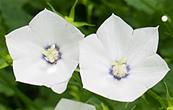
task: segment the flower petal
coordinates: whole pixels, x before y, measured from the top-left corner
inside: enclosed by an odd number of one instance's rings
[[[134,30],[132,39],[131,40],[131,45],[129,45],[128,55],[129,55],[128,61],[130,65],[131,64],[134,65],[139,61],[148,56],[155,54],[157,50],[159,38],[158,31],[158,27],[149,27],[145,28],[142,28]]]
[[[68,80],[71,77],[74,70],[77,66],[79,64],[75,63],[75,64],[72,62],[68,62],[65,60],[59,60],[56,65],[51,65],[44,61],[44,59],[38,58],[24,58],[26,59],[14,60],[13,64],[13,68],[15,76],[17,81],[29,84],[38,85],[43,85],[49,87],[56,84],[61,83]],[[66,64],[69,63],[68,65]]]
[[[132,77],[137,80],[140,81],[136,83],[141,84],[139,85],[143,86],[144,92],[155,85],[161,80],[162,80],[169,70],[170,70],[167,64],[159,55],[155,54],[155,55],[150,56],[137,63],[137,65],[136,66],[131,68],[131,73],[130,71],[131,77]]]
[[[57,106],[56,106],[55,110],[96,110],[96,108],[94,106],[87,104],[75,101],[66,99],[61,99]]]
[[[97,79],[95,78],[104,77],[108,75],[106,74],[107,72],[109,77],[109,67],[111,67],[111,62],[112,60],[101,43],[100,41],[95,34],[92,34],[87,37],[81,42],[80,49],[80,54],[79,58],[80,64],[80,71],[83,85],[85,88],[88,84],[88,83],[93,81]]]
[[[40,55],[41,51],[41,47],[39,45],[39,39],[36,38],[34,34],[28,26],[25,26],[15,30],[7,35],[6,36],[6,43],[10,54],[13,59],[14,60],[19,59],[25,57],[38,57]]]
[[[67,45],[63,46],[60,50],[62,54],[62,61],[63,59],[65,63],[66,61],[66,65],[69,66],[71,65],[73,68],[69,67],[72,68],[70,69],[74,71],[74,70],[77,66],[79,62],[79,42],[72,42],[74,43],[70,43]]]
[[[131,37],[133,30],[129,25],[120,18],[117,16],[113,14],[99,27],[99,28],[97,32],[98,37],[106,48],[111,54],[113,59],[118,59],[123,56],[125,57],[127,56],[126,51],[128,47],[129,43],[129,40]]]
[[[64,82],[52,85],[50,87],[53,91],[59,94],[63,93],[66,89],[68,84],[69,80],[65,81]]]
[[[62,46],[71,43],[72,41],[77,42],[82,39],[84,35],[75,27],[69,23],[64,19],[60,16],[55,13],[50,11],[46,9],[45,9],[35,16],[29,24],[29,25],[34,32],[37,33],[37,34],[44,45],[49,45],[44,43],[54,44],[52,43],[57,43],[57,45],[61,47]]]

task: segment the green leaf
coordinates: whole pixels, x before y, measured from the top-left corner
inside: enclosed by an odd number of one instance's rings
[[[166,94],[168,105],[168,107],[173,107],[173,99],[170,95],[167,84],[166,83],[165,81],[164,83],[166,90]]]
[[[5,54],[4,56],[4,53],[1,53],[0,58],[0,69],[2,69],[7,67],[11,65],[12,63],[12,57],[11,59],[10,55],[6,54],[8,55]]]
[[[8,71],[4,69],[5,70],[0,70],[0,93],[5,94],[7,96],[13,96],[15,93],[13,89],[11,88],[14,84],[14,79],[12,74]],[[10,82],[10,86],[9,84]]]
[[[5,106],[0,104],[0,110],[11,110]]]
[[[150,89],[147,93],[160,103],[161,107],[165,108],[166,106],[166,105],[160,95],[159,95],[153,91],[151,90]]]
[[[78,0],[75,0],[75,1],[70,11],[69,17],[72,19],[73,22],[75,18],[75,8],[78,2]]]
[[[88,26],[95,26],[95,25],[84,22],[72,22],[73,25],[77,27]]]
[[[2,69],[8,67],[9,65],[4,59],[0,59],[0,69]]]
[[[65,19],[70,23],[77,27],[88,26],[95,26],[95,25],[84,22],[79,22],[75,21],[71,18],[67,16],[65,16]]]
[[[75,21],[73,19],[67,16],[64,17],[68,22],[73,23]]]
[[[12,96],[16,93],[12,90],[14,89],[9,88],[5,83],[4,85],[0,79],[0,93],[2,93],[6,95],[7,96]],[[1,110],[1,109],[0,108],[0,110]]]
[[[80,22],[74,21],[75,15],[75,8],[78,1],[79,0],[76,0],[70,11],[70,12],[69,16],[65,16],[65,18],[63,15],[56,11],[54,7],[48,2],[47,1],[47,5],[51,8],[52,11],[63,17],[70,23],[77,27],[88,26],[95,26],[95,25],[84,22]]]
[[[53,12],[58,14],[59,16],[64,17],[62,14],[55,10],[55,9],[48,1],[47,4],[51,9]]]
[[[22,8],[27,1],[28,0],[0,0],[0,9],[2,13],[2,16],[5,20],[5,22],[10,29],[11,30],[24,25],[28,23],[31,17],[28,13],[23,10]]]
[[[135,104],[130,110],[135,110],[136,106]]]
[[[108,106],[107,106],[103,103],[101,103],[102,109],[103,110],[109,110]]]
[[[137,9],[138,10],[143,11],[150,14],[154,13],[154,11],[158,10],[156,9],[161,9],[162,7],[161,3],[166,0],[124,0],[128,3],[127,4]]]
[[[173,107],[168,107],[167,110],[173,110]]]

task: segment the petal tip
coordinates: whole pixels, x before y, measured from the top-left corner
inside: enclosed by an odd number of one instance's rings
[[[59,94],[61,94],[66,90],[56,90],[55,88],[51,88],[53,91]]]
[[[159,26],[154,27],[154,31],[158,32],[159,31],[159,27],[161,26],[157,25]]]
[[[116,16],[113,12],[111,15],[112,16]]]
[[[51,11],[46,8],[43,8],[45,9],[41,12],[53,12]]]
[[[44,11],[47,11],[49,9],[45,8],[44,7]]]
[[[42,13],[47,13],[52,12],[46,8],[45,8],[40,12],[37,14]]]
[[[122,19],[120,17],[113,13],[112,13],[110,17]]]
[[[65,92],[66,88],[67,90],[68,81],[66,82],[55,85],[51,85],[49,88],[50,88],[55,92],[59,94],[63,94],[61,93]]]
[[[155,29],[159,29],[160,25],[159,25],[155,27],[157,28]]]
[[[167,68],[167,72],[169,72],[171,70],[169,66]]]
[[[8,37],[9,39],[9,34],[7,34],[4,36],[7,43]]]

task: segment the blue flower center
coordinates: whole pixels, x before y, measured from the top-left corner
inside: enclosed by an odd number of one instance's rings
[[[114,76],[115,79],[120,80],[123,78],[127,77],[129,74],[130,68],[128,64],[127,66],[127,63],[126,58],[122,57],[121,59],[117,61],[113,61],[112,64],[110,71],[110,74]]]
[[[59,50],[59,47],[55,44],[51,44],[53,45],[50,45],[43,49],[42,52],[43,57],[46,61],[47,62],[51,64],[56,64],[59,59],[61,59],[62,54],[61,53]]]

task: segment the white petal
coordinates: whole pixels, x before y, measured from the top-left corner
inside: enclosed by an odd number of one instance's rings
[[[62,74],[66,74],[70,77],[69,78],[71,77],[73,72],[74,72],[76,68],[79,63],[79,42],[74,42],[72,43],[71,43],[62,47],[61,49],[60,47],[60,50],[62,54],[62,60],[65,65],[66,69],[67,69],[67,73],[60,73]]]
[[[75,101],[66,99],[61,99],[57,106],[56,106],[55,110],[96,110],[96,108],[94,106],[87,104]]]
[[[50,87],[53,85],[66,81],[71,77],[73,72],[77,65],[72,62],[69,62],[64,59],[58,61],[56,65],[51,65],[46,62],[45,61],[45,60],[40,57],[41,58],[28,58],[17,60],[14,61],[13,64],[14,73],[17,81],[29,84],[38,85],[43,85],[49,87]],[[70,64],[67,64],[68,63]]]
[[[60,50],[63,54],[62,57],[64,59],[69,59],[74,60],[78,62],[79,58],[79,43],[71,43],[71,44],[63,46]]]
[[[95,34],[92,34],[87,37],[81,42],[80,49],[80,54],[79,58],[80,64],[80,70],[82,81],[84,87],[88,85],[88,83],[92,83],[93,80],[96,80],[96,78],[105,77],[107,74],[107,72],[109,77],[109,68],[111,67],[111,63],[112,59],[111,60],[108,54],[103,46]]]
[[[15,30],[7,35],[6,36],[6,43],[11,56],[12,56],[13,60],[14,60],[26,57],[38,57],[40,55],[41,51],[42,46],[41,48],[39,45],[39,41],[31,30],[28,26],[25,26]]]
[[[127,56],[126,51],[128,47],[129,43],[129,40],[131,37],[133,30],[129,25],[120,18],[117,16],[113,14],[99,27],[99,28],[97,32],[98,38],[101,39],[102,42],[105,47],[106,45],[107,50],[109,50],[109,51],[114,59],[118,59],[123,56],[125,57]]]
[[[86,83],[88,84],[84,86],[84,88],[92,92],[102,96],[109,99],[122,102],[131,102],[135,100],[137,98],[143,94],[143,91],[137,91],[140,90],[140,85],[136,84],[134,79],[133,81],[132,79],[132,81],[127,78],[123,79],[120,80],[120,81],[114,78],[112,77],[114,76],[108,77],[108,76],[104,78],[99,78],[99,76],[96,76],[98,77],[94,77],[96,78],[90,82]],[[96,74],[94,73],[98,71],[91,72],[93,71],[88,71],[86,71],[91,73],[89,74]],[[108,75],[110,74],[108,73],[107,73]],[[142,94],[139,94],[140,93]]]
[[[44,45],[53,44],[53,43],[57,43],[57,45],[61,47],[62,46],[71,43],[73,40],[73,42],[77,42],[82,39],[84,35],[75,27],[69,23],[64,19],[60,16],[55,13],[52,12],[46,9],[42,11],[33,18],[29,25],[34,32],[37,33],[37,34],[42,42],[43,42]],[[44,44],[45,43],[49,43],[48,44]]]
[[[45,69],[46,67],[47,69],[47,64],[42,61],[40,56],[40,60],[39,58],[28,57],[28,59],[26,56],[26,58],[15,60],[13,62],[13,69],[15,77],[17,81],[30,84],[39,85],[45,85],[44,80],[46,80],[42,77],[44,77]]]
[[[55,92],[59,94],[63,93],[66,89],[69,81],[68,79],[67,81],[56,84],[50,86],[51,89]]]
[[[130,71],[131,77],[132,77],[137,80],[139,81],[137,83],[141,85],[142,87],[143,85],[143,92],[147,91],[149,89],[155,85],[162,80],[169,70],[170,70],[167,64],[159,55],[155,54],[155,55],[150,56],[137,63],[137,65],[136,66],[131,68],[131,73]]]
[[[139,61],[144,58],[151,55],[155,54],[157,50],[159,38],[157,37],[159,36],[158,33],[158,27],[148,27],[146,28],[142,28],[134,30],[133,35],[131,42],[131,45],[129,45],[129,51],[128,49],[129,53],[128,53],[129,55],[128,62],[133,65],[134,65]]]

